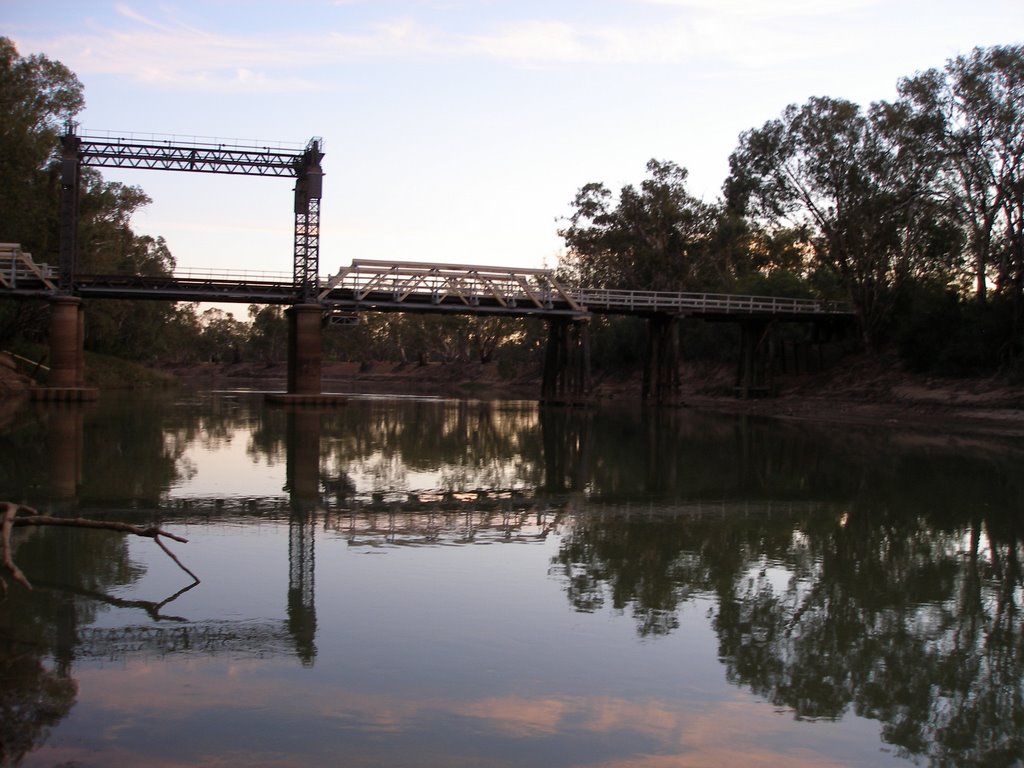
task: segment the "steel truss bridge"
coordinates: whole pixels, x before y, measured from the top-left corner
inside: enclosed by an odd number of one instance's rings
[[[318,291],[309,300],[322,305],[327,312],[424,312],[585,317],[592,314],[672,315],[714,319],[761,317],[783,320],[804,320],[853,316],[852,306],[845,302],[700,292],[663,292],[565,286],[552,270],[412,262],[355,260],[336,274],[314,281]],[[167,300],[228,303],[293,304],[302,302],[302,287],[286,274],[181,271],[169,276],[109,275],[74,275],[72,291],[83,298]],[[0,244],[0,294],[39,297],[58,293],[57,277],[50,266],[36,263],[14,245]]]
[[[215,140],[184,140],[177,137],[76,133],[78,127],[69,122],[62,140],[60,268],[38,264],[15,244],[0,244],[0,295],[23,296],[65,295],[98,298],[275,304],[321,304],[328,313],[355,313],[367,311],[438,312],[586,317],[590,313],[692,316],[710,318],[759,317],[802,320],[853,314],[850,305],[841,302],[700,293],[674,293],[567,287],[549,270],[403,261],[356,260],[325,279],[320,274],[319,232],[322,189],[322,139],[313,136],[304,147],[262,146]],[[158,276],[81,274],[77,262],[77,231],[80,168],[84,166],[126,168],[295,179],[293,274],[185,273]]]

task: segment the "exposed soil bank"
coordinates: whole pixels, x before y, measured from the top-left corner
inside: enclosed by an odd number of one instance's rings
[[[775,378],[776,397],[738,399],[733,388],[733,370],[697,362],[685,367],[678,406],[828,423],[894,425],[938,432],[982,433],[1024,436],[1024,387],[1000,378],[954,380],[911,375],[901,370],[895,357],[850,356],[822,373]],[[497,364],[398,364],[382,362],[366,365],[355,363],[328,363],[323,366],[322,379],[324,392],[408,395],[492,399],[539,399],[540,387],[539,371],[502,372]],[[284,363],[210,364],[162,366],[162,370],[185,385],[205,389],[250,389],[283,392],[287,375]],[[636,374],[622,377],[608,376],[595,379],[595,402],[640,402],[640,376]],[[0,407],[16,407],[32,383],[0,355]]]

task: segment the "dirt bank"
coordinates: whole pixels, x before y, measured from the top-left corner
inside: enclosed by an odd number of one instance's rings
[[[829,370],[818,374],[777,379],[777,396],[770,398],[742,400],[728,394],[722,388],[697,390],[685,396],[687,405],[783,418],[855,424],[883,424],[946,432],[973,432],[1024,436],[1024,386],[1014,385],[1004,377],[961,379],[944,379],[910,374],[901,369],[895,357],[874,358],[856,356],[845,359]]]
[[[901,425],[930,430],[1024,435],[1024,388],[999,377],[955,380],[912,375],[902,370],[895,357],[851,356],[827,371],[815,374],[775,378],[775,397],[739,399],[733,387],[734,370],[726,366],[694,363],[684,369],[679,405],[755,415],[841,423]],[[519,399],[537,400],[540,392],[539,371],[503,372],[494,364],[399,364],[380,362],[372,364],[330,363],[323,367],[323,390],[337,392]],[[174,367],[166,369],[185,382],[204,387],[284,389],[287,376],[284,364],[239,364]],[[640,401],[641,379],[636,375],[596,377],[594,395],[597,402]]]
[[[954,380],[912,375],[902,370],[894,357],[850,356],[822,373],[775,378],[775,397],[739,399],[733,388],[733,372],[729,367],[694,363],[684,367],[679,406],[830,423],[895,425],[939,432],[977,432],[1024,436],[1024,386],[1015,385],[1000,377]],[[537,400],[541,389],[538,370],[505,372],[496,364],[399,364],[381,362],[370,364],[326,363],[322,370],[323,390],[337,392]],[[184,385],[208,389],[284,390],[287,382],[284,363],[210,364],[162,366]],[[636,375],[596,377],[594,397],[597,402],[640,401],[641,379]],[[16,407],[32,383],[0,355],[0,407]]]

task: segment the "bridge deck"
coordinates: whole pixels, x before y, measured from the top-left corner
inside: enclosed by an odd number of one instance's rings
[[[592,314],[619,314],[638,315],[667,314],[714,319],[753,317],[799,320],[854,314],[848,302],[697,292],[657,292],[563,286],[551,270],[432,263],[356,260],[333,276],[321,279],[318,300],[327,309],[349,312],[425,312],[585,317]],[[75,275],[73,291],[84,298],[107,298],[238,303],[293,304],[301,299],[291,276],[283,274],[181,271],[173,276],[104,275]],[[55,293],[53,270],[46,265],[25,262],[20,250],[5,251],[0,244],[0,266],[12,264],[0,277],[0,295],[43,296]]]

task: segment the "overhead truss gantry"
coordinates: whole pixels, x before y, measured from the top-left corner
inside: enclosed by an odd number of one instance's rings
[[[79,184],[79,171],[82,166],[116,167],[202,173],[288,177],[295,178],[294,221],[293,278],[297,302],[315,301],[318,291],[320,202],[322,192],[322,139],[314,136],[303,149],[286,149],[227,143],[127,138],[76,134],[76,127],[72,122],[61,139],[63,155],[61,209],[60,290],[72,294],[77,263],[77,231]]]

